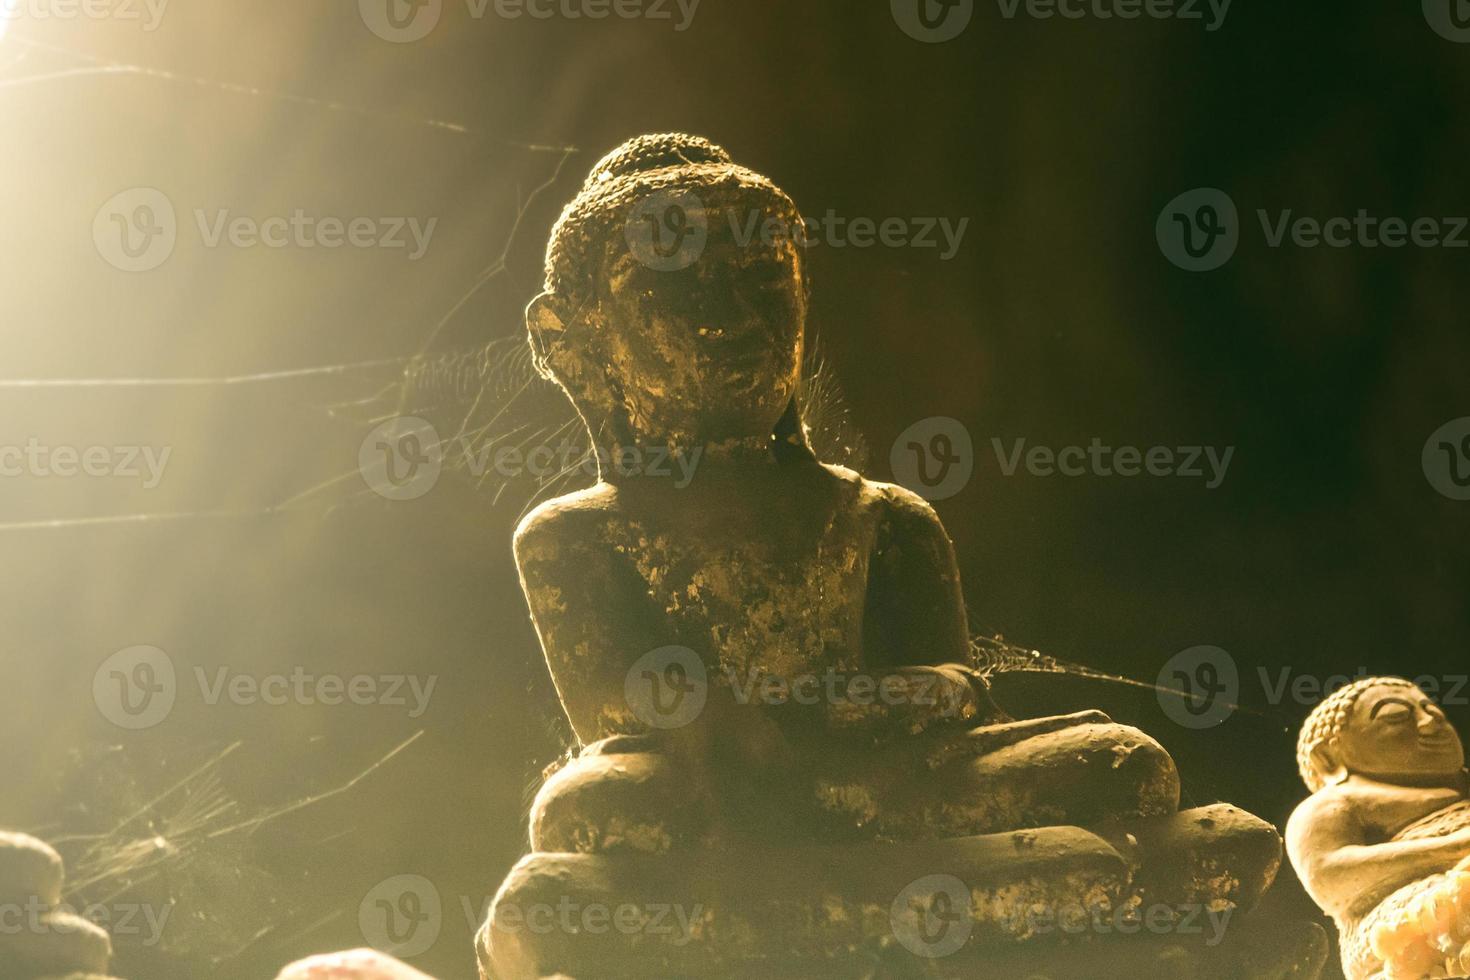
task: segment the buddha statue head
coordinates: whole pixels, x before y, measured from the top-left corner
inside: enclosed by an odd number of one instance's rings
[[[563,388],[587,424],[596,446],[664,445],[767,454],[805,448],[796,405],[809,286],[799,245],[800,215],[790,198],[768,179],[734,164],[726,151],[704,139],[680,134],[638,136],[600,160],[554,227],[547,250],[544,291],[527,307],[529,337],[536,368]]]
[[[1354,773],[1381,782],[1411,785],[1447,785],[1460,777],[1466,763],[1460,738],[1439,707],[1416,685],[1400,678],[1380,677],[1361,679],[1334,692],[1311,712],[1298,739],[1298,763],[1302,778],[1312,792],[1343,782]]]

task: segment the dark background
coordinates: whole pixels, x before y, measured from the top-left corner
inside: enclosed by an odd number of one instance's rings
[[[1207,732],[1174,725],[1151,692],[1066,677],[1001,683],[1017,704],[1038,712],[1101,706],[1156,735],[1179,759],[1190,804],[1229,799],[1279,824],[1301,797],[1292,741],[1309,704],[1270,705],[1256,672],[1465,674],[1470,505],[1437,495],[1419,465],[1428,434],[1469,412],[1466,251],[1267,248],[1253,212],[1430,217],[1470,214],[1464,177],[1470,48],[1440,38],[1411,3],[1236,3],[1218,33],[1195,21],[1008,20],[984,2],[960,39],[928,46],[903,35],[883,2],[704,0],[686,33],[666,21],[471,20],[457,3],[424,42],[389,45],[366,30],[352,4],[176,4],[153,35],[119,23],[16,22],[1,45],[0,375],[14,379],[219,377],[411,355],[502,249],[524,196],[553,172],[559,155],[514,144],[581,147],[511,240],[508,266],[449,321],[440,344],[468,345],[517,332],[552,218],[599,154],[634,133],[675,129],[706,134],[782,185],[808,214],[970,218],[962,252],[814,249],[815,330],[873,452],[869,476],[888,479],[888,446],[913,421],[943,414],[963,421],[980,451],[975,480],[937,507],[957,544],[976,627],[1104,671],[1152,682],[1175,652],[1208,643],[1235,656],[1246,710]],[[141,899],[181,901],[161,948],[116,941],[124,977],[262,977],[304,953],[361,944],[356,905],[377,881],[406,872],[430,877],[446,902],[444,934],[416,964],[449,980],[473,974],[468,923],[459,903],[482,904],[523,848],[526,793],[564,746],[561,723],[510,564],[509,536],[527,493],[493,496],[448,476],[423,500],[389,506],[355,485],[290,514],[5,529],[2,823],[58,836],[106,831],[231,741],[244,741],[217,774],[245,817],[341,785],[420,727],[426,735],[351,790],[243,834],[205,841],[170,802],[120,832],[178,840],[177,856],[131,878]],[[326,405],[372,394],[389,376],[353,371],[341,377],[176,388],[0,390],[0,442],[161,443],[175,448],[163,486],[142,492],[125,480],[1,480],[0,519],[10,522],[265,508],[354,465],[365,426],[329,415]],[[164,189],[179,208],[440,217],[429,254],[203,249],[194,234],[160,270],[129,276],[104,263],[91,244],[92,214],[114,192],[140,184]],[[437,673],[440,687],[423,719],[382,707],[178,707],[163,725],[137,734],[112,728],[91,703],[92,672],[115,649],[155,643],[185,668]],[[1191,480],[1003,477],[989,449],[991,436],[1044,444],[1235,445],[1234,463],[1218,491]],[[1228,190],[1246,222],[1237,256],[1215,273],[1185,273],[1160,255],[1153,224],[1165,202],[1199,185]],[[3,83],[83,64],[22,39],[151,70]],[[1309,915],[1286,868],[1277,901]],[[293,93],[354,110],[283,100],[260,92]],[[468,134],[421,125],[426,118],[463,123]]]

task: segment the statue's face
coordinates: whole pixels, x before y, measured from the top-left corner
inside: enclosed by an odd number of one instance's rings
[[[636,428],[656,435],[685,430],[713,439],[768,436],[795,394],[802,351],[806,300],[799,249],[789,236],[762,236],[759,229],[766,216],[758,202],[725,205],[686,215],[690,223],[707,228],[707,242],[686,269],[658,269],[645,262],[622,239],[608,245],[597,311],[613,370]]]
[[[1417,688],[1384,685],[1368,688],[1356,699],[1348,722],[1338,736],[1338,751],[1348,771],[1387,781],[1397,781],[1405,777],[1453,777],[1460,773],[1465,763],[1462,742],[1439,707]]]

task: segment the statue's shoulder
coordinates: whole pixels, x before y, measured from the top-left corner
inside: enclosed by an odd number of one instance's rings
[[[1335,846],[1351,842],[1358,834],[1360,827],[1359,811],[1362,803],[1361,793],[1351,785],[1326,786],[1314,793],[1296,807],[1287,821],[1285,841],[1294,863],[1300,864],[1318,852],[1325,842]]]
[[[925,523],[939,524],[939,519],[932,507],[923,497],[900,485],[865,478],[858,472],[841,465],[822,463],[820,467],[826,479],[841,487],[843,491],[861,500],[864,505],[877,509],[885,515]]]
[[[907,539],[929,539],[949,545],[949,538],[939,517],[929,502],[918,494],[900,485],[867,479],[841,467],[827,467],[850,475],[865,506],[871,509],[879,519],[880,527],[888,534]]]
[[[621,523],[624,518],[619,508],[616,488],[606,483],[600,483],[588,488],[546,501],[527,514],[514,533],[513,544],[518,563],[537,560],[583,556],[607,539],[605,532]]]

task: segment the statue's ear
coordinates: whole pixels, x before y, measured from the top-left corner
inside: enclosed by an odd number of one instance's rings
[[[1348,774],[1346,767],[1340,757],[1338,739],[1334,737],[1318,741],[1310,750],[1310,757],[1316,771],[1327,785],[1335,785],[1345,780]]]
[[[568,327],[560,311],[561,303],[553,293],[542,292],[531,301],[525,312],[529,341],[537,367],[545,373],[551,369],[555,350],[565,335]]]

